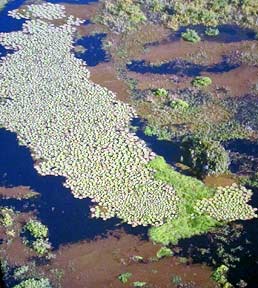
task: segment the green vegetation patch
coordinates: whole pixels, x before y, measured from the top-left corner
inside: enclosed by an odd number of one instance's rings
[[[189,108],[189,104],[185,101],[181,99],[174,99],[176,100],[172,100],[170,103],[170,107],[173,109],[178,110],[187,110]]]
[[[198,76],[192,81],[192,85],[198,88],[206,87],[212,84],[212,81],[210,77],[204,76]]]
[[[118,280],[124,284],[128,282],[132,275],[132,273],[128,272],[124,272],[126,273],[123,273],[118,276]]]
[[[175,244],[182,238],[186,238],[209,231],[212,228],[220,224],[219,222],[213,218],[207,215],[200,215],[194,208],[198,200],[205,198],[210,197],[214,194],[214,190],[206,186],[200,181],[194,178],[183,175],[173,170],[165,161],[162,157],[157,157],[149,163],[149,166],[156,171],[155,178],[169,184],[176,189],[177,193],[180,198],[180,201],[178,214],[179,216],[175,219],[166,223],[159,227],[154,227],[149,229],[149,236],[153,241],[167,245],[170,243]]]
[[[148,284],[146,282],[140,281],[136,281],[134,282],[133,283],[133,287],[144,287]]]
[[[40,279],[31,278],[23,281],[17,285],[16,285],[12,288],[52,288],[52,287],[48,279],[44,278]]]
[[[14,223],[13,219],[14,215],[14,211],[10,208],[1,208],[0,211],[0,224],[4,226],[6,228],[7,228],[11,227]]]
[[[187,28],[186,31],[181,34],[182,39],[189,42],[196,43],[200,41],[201,41],[201,39],[197,32],[195,30]]]
[[[192,136],[188,136],[183,138],[181,145],[184,164],[188,165],[190,167],[199,175],[210,175],[214,174],[216,175],[228,172],[229,160],[229,156],[227,152],[224,148],[219,142]]]
[[[161,247],[158,251],[156,255],[158,259],[160,259],[164,257],[166,257],[173,256],[173,252],[170,248],[166,247]]]
[[[166,89],[162,88],[157,88],[159,89],[156,89],[154,93],[155,93],[155,95],[160,97],[164,97],[168,95],[168,91]]]
[[[32,236],[36,238],[46,238],[48,235],[48,230],[47,226],[46,226],[40,222],[36,220],[32,220],[32,218],[24,227],[25,230],[29,231]]]

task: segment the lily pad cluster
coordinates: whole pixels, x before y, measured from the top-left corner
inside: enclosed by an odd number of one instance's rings
[[[29,147],[36,162],[35,167],[41,175],[60,175],[66,178],[64,185],[70,188],[74,196],[81,199],[88,197],[98,204],[92,208],[92,214],[105,219],[117,216],[133,226],[150,224],[157,226],[176,216],[177,212],[178,197],[172,187],[154,178],[154,171],[145,165],[156,156],[135,134],[131,133],[128,128],[131,119],[136,116],[134,110],[127,104],[117,101],[115,95],[105,88],[95,84],[89,80],[90,74],[83,61],[74,57],[71,52],[73,48],[73,32],[79,21],[64,17],[65,24],[56,26],[43,20],[48,14],[52,17],[61,17],[56,11],[64,11],[56,6],[39,4],[29,6],[30,15],[37,15],[38,19],[26,20],[22,31],[0,34],[0,41],[2,45],[16,48],[16,52],[3,58],[0,68],[0,95],[6,99],[0,106],[0,114],[1,124],[7,129],[17,133],[20,144]],[[13,16],[21,14],[17,11],[10,14]]]
[[[213,197],[208,199],[204,199],[197,202],[196,210],[202,214],[207,214],[216,219],[220,221],[228,221],[226,222],[237,220],[246,220],[254,218],[257,218],[257,214],[255,213],[257,209],[246,203],[250,200],[252,195],[252,191],[247,189],[243,186],[238,186],[236,183],[231,186],[223,187],[219,187]]]

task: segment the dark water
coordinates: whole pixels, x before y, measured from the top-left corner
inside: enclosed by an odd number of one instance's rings
[[[102,42],[105,38],[107,34],[102,33],[83,37],[76,41],[75,45],[80,45],[82,46],[87,50],[83,53],[75,53],[75,56],[79,58],[84,60],[86,62],[88,66],[95,66],[100,63],[109,61],[108,56],[106,52],[103,48],[102,46]]]
[[[165,74],[183,76],[194,77],[202,75],[200,74],[205,72],[212,73],[220,73],[227,72],[231,70],[235,69],[241,65],[230,63],[226,57],[221,62],[210,66],[208,66],[197,64],[183,60],[178,60],[178,59],[158,65],[152,65],[143,60],[134,61],[126,66],[131,71],[143,74],[146,73],[161,74]]]
[[[26,200],[22,201],[16,200],[1,200],[1,205],[9,205],[14,206],[16,210],[23,211],[37,210],[39,219],[48,226],[50,234],[50,241],[55,249],[61,244],[79,241],[85,239],[93,239],[95,236],[104,234],[119,227],[115,226],[121,222],[117,219],[113,218],[111,220],[105,221],[98,219],[89,219],[90,213],[89,209],[92,202],[88,199],[78,199],[74,198],[69,189],[63,186],[64,177],[50,176],[42,176],[37,173],[33,166],[33,161],[29,149],[24,146],[19,146],[17,140],[15,133],[8,132],[4,129],[0,129],[0,186],[12,187],[21,185],[25,186],[29,186],[35,191],[40,192],[40,197],[34,200]],[[146,228],[141,227],[137,228],[133,228],[129,225],[124,225],[121,226],[129,233],[137,234],[146,233]]]

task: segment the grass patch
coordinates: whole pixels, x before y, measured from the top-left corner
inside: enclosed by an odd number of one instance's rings
[[[206,186],[200,181],[194,178],[183,175],[173,170],[165,161],[162,157],[155,157],[148,165],[156,171],[155,178],[164,182],[172,186],[177,192],[177,194],[180,199],[179,205],[178,218],[168,222],[159,227],[153,227],[149,229],[149,237],[155,242],[167,245],[171,243],[176,244],[181,239],[207,232],[212,228],[220,224],[219,222],[207,215],[200,215],[195,211],[194,207],[197,201],[206,198],[213,196],[215,190]]]
[[[123,273],[118,276],[118,280],[124,284],[127,283],[132,275],[132,273],[128,272],[124,272],[126,273]]]

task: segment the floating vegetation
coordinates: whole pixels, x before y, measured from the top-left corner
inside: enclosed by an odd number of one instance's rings
[[[212,81],[210,77],[204,76],[198,76],[192,81],[192,85],[198,88],[205,87],[206,87],[212,84]]]
[[[201,39],[197,32],[195,30],[187,28],[186,31],[181,34],[182,39],[184,39],[184,40],[189,42],[196,43],[200,41]]]
[[[220,265],[220,266],[216,268],[214,272],[212,274],[212,279],[218,283],[221,287],[226,288],[230,288],[234,286],[230,284],[227,279],[227,276],[229,269],[226,265]]]
[[[256,215],[257,208],[254,208],[246,203],[250,200],[252,195],[252,191],[247,189],[243,186],[239,186],[236,184],[232,184],[232,186],[224,187],[219,187],[213,197],[209,199],[204,199],[197,202],[196,209],[199,213],[203,214],[207,214],[216,219],[220,221],[228,221],[226,222],[237,220],[239,219],[244,220],[252,219],[253,218],[257,218],[257,213]]]
[[[99,205],[91,208],[92,214],[105,219],[117,216],[133,226],[150,224],[157,226],[176,216],[178,199],[172,187],[154,179],[154,171],[145,165],[156,156],[139,138],[129,131],[128,127],[131,119],[136,116],[134,111],[129,105],[116,101],[114,94],[106,89],[93,83],[89,79],[89,73],[83,61],[75,58],[71,51],[73,47],[73,32],[80,21],[72,17],[64,18],[65,24],[58,26],[45,22],[46,14],[53,18],[60,18],[63,14],[63,9],[48,5],[30,5],[29,14],[25,11],[14,11],[9,14],[15,17],[30,16],[38,19],[26,20],[22,31],[0,34],[0,43],[5,46],[16,48],[17,52],[2,59],[2,64],[0,68],[0,92],[7,100],[0,108],[1,123],[6,128],[17,133],[20,144],[28,146],[31,150],[35,160],[42,159],[34,165],[41,175],[61,175],[66,177],[65,185],[71,189],[74,196],[81,199],[89,197]]]
[[[208,27],[205,29],[205,34],[208,36],[214,37],[219,35],[220,32],[218,28]]]

